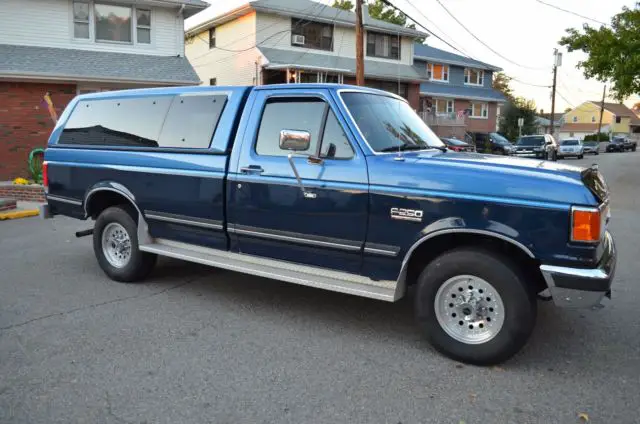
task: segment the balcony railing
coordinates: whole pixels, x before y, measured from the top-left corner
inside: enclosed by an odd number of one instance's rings
[[[466,116],[458,116],[457,114],[453,113],[445,115],[435,115],[431,112],[419,112],[419,114],[425,123],[430,126],[457,126],[466,127]]]

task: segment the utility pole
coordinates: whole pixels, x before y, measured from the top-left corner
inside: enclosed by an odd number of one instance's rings
[[[602,122],[603,116],[604,106],[606,91],[606,83],[603,88],[603,94],[600,107],[601,107],[599,120],[598,129],[597,133],[598,141],[600,141],[600,135]]]
[[[557,76],[557,67],[561,65],[562,57],[562,53],[559,53],[557,47],[554,51],[553,79],[552,92],[552,100],[550,121],[551,123],[551,130],[550,132],[553,136],[555,132],[555,99]]]
[[[355,11],[356,15],[356,85],[361,86],[365,86],[364,71],[364,53],[363,48],[364,34],[363,29],[362,10],[362,6],[363,0],[356,0],[356,7]]]

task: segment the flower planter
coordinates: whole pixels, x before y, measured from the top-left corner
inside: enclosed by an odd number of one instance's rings
[[[14,199],[20,201],[45,202],[44,189],[42,185],[35,184],[25,185],[17,185],[10,182],[0,182],[0,198]]]

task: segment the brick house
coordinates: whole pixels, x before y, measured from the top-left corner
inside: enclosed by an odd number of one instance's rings
[[[201,82],[184,55],[183,21],[209,5],[199,0],[118,0],[112,1],[92,0],[1,0],[0,5],[0,21],[3,27],[0,36],[0,181],[27,175],[27,157],[33,148],[44,147],[54,124],[45,96],[48,92],[57,116],[75,95],[93,91],[152,86],[192,85]]]
[[[355,84],[355,13],[331,7],[325,4],[307,0],[256,0],[223,14],[191,26],[186,32],[186,54],[204,84],[221,85],[253,85],[277,83],[329,82]],[[371,18],[366,7],[363,7],[363,23],[365,31],[365,79],[368,86],[387,90],[405,97],[416,110],[419,106],[419,87],[426,74],[413,66],[415,38],[427,37],[425,33]]]

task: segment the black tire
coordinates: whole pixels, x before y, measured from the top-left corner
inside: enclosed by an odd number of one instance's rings
[[[599,155],[599,152],[595,152],[595,155]]]
[[[478,365],[489,365],[504,362],[523,348],[531,334],[535,324],[537,313],[537,305],[534,291],[527,284],[521,272],[507,257],[483,249],[473,248],[461,248],[444,253],[427,265],[419,277],[415,298],[415,309],[418,322],[428,339],[435,349],[447,356],[462,362]],[[435,301],[438,290],[448,279],[460,275],[470,275],[478,277],[490,283],[502,298],[504,306],[504,321],[502,327],[495,336],[486,342],[479,344],[469,344],[455,339],[446,332],[438,321],[435,309]]]
[[[578,159],[583,159],[584,155],[580,155],[579,154]]]
[[[113,280],[120,282],[138,282],[145,278],[152,270],[157,260],[157,255],[140,251],[139,248],[137,234],[137,224],[133,217],[133,212],[125,206],[114,206],[106,209],[99,215],[94,226],[93,239],[93,246],[95,255],[102,270]],[[128,262],[123,267],[116,267],[108,260],[103,249],[102,242],[102,236],[105,229],[111,223],[117,223],[125,229],[130,241],[130,254]]]

